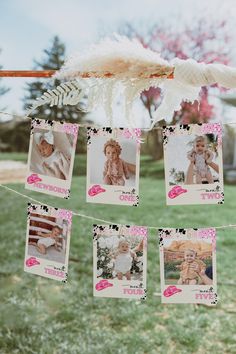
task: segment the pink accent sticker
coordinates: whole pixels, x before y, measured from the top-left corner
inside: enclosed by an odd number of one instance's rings
[[[97,291],[100,291],[108,287],[112,287],[113,285],[113,284],[108,282],[108,280],[104,279],[101,280],[97,283],[95,287]]]
[[[73,214],[72,211],[71,211],[64,209],[59,209],[58,212],[58,217],[66,220],[71,224],[72,222],[72,218]]]
[[[179,292],[181,292],[183,291],[175,286],[168,286],[164,291],[163,293],[165,297],[169,297],[174,295],[175,294]]]
[[[169,191],[168,196],[169,198],[173,199],[182,194],[182,193],[186,193],[187,191],[187,189],[183,189],[182,187],[177,185],[177,186],[174,187]]]
[[[27,267],[31,267],[37,265],[41,264],[40,263],[35,257],[31,257],[26,260],[26,265]]]
[[[30,174],[32,175],[28,176],[27,180],[28,184],[31,184],[42,181],[42,179],[36,174]]]
[[[94,185],[88,190],[88,194],[91,196],[95,196],[100,193],[107,191],[99,185]]]

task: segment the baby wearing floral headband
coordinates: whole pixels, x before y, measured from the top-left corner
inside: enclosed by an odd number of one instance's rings
[[[122,149],[118,142],[112,139],[110,139],[105,143],[104,148],[104,153],[107,159],[104,166],[103,177],[104,184],[111,185],[118,185],[123,186],[125,185],[125,181],[124,177],[129,180],[129,175],[127,165],[127,163],[119,157],[121,153]]]
[[[38,151],[42,158],[42,163],[41,167],[42,171],[42,174],[53,177],[65,180],[69,178],[68,177],[70,164],[69,158],[68,160],[65,155],[54,146],[54,137],[52,131],[50,131],[43,133],[34,133],[34,139],[38,149]]]

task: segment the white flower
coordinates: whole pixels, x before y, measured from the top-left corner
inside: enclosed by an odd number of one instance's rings
[[[108,269],[109,268],[112,268],[113,266],[113,262],[111,262],[107,264]]]
[[[106,243],[104,238],[102,236],[101,239],[100,237],[98,241],[100,248],[105,248],[106,247]]]
[[[102,275],[103,271],[103,269],[101,268],[97,270],[97,275],[98,277]]]
[[[111,248],[113,243],[111,239],[107,238],[109,239],[106,239],[106,243],[105,241],[106,244],[106,247],[110,249]]]
[[[101,261],[104,261],[106,259],[104,258],[106,257],[102,256],[100,257]]]

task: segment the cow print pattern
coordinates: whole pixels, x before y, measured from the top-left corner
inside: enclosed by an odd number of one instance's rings
[[[98,236],[100,233],[100,232],[105,230],[107,226],[105,226],[94,224],[93,227],[93,240],[96,241],[97,241]]]
[[[135,207],[139,206],[139,197],[140,196],[136,195],[136,200],[133,204],[134,208]]]
[[[146,300],[147,296],[147,289],[142,289],[144,290],[144,294],[141,298],[141,300]]]
[[[224,192],[221,192],[221,200],[217,202],[219,203],[217,204],[224,204]]]
[[[87,130],[87,145],[90,145],[91,143],[91,136],[98,134],[99,130],[100,129],[92,128],[88,127]]]
[[[175,131],[175,128],[177,127],[171,126],[163,126],[163,145],[165,146],[168,142],[168,136],[173,135],[174,135]]]

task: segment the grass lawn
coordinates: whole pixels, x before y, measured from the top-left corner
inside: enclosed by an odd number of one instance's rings
[[[67,284],[62,284],[55,281],[32,275],[23,272],[23,267],[26,227],[26,208],[27,200],[1,188],[0,193],[1,212],[0,217],[0,236],[1,240],[0,255],[1,262],[0,277],[0,353],[71,354],[110,354],[200,353],[236,353],[236,306],[235,291],[236,277],[235,272],[236,262],[235,258],[236,238],[235,229],[224,229],[218,231],[217,259],[219,304],[214,308],[192,305],[162,305],[157,295],[160,291],[159,260],[156,231],[151,229],[149,236],[148,255],[148,299],[143,302],[131,300],[93,298],[92,292],[92,220],[74,216],[73,223],[70,256],[79,262],[69,262],[69,279]],[[140,183],[141,197],[139,208],[93,204],[85,204],[85,177],[74,177],[70,200],[65,200],[25,190],[22,184],[9,186],[40,201],[49,205],[67,208],[81,213],[119,223],[167,227],[198,227],[236,224],[235,204],[236,196],[236,188],[232,186],[225,186],[225,204],[213,206],[165,206],[164,181],[146,178],[142,178]]]

